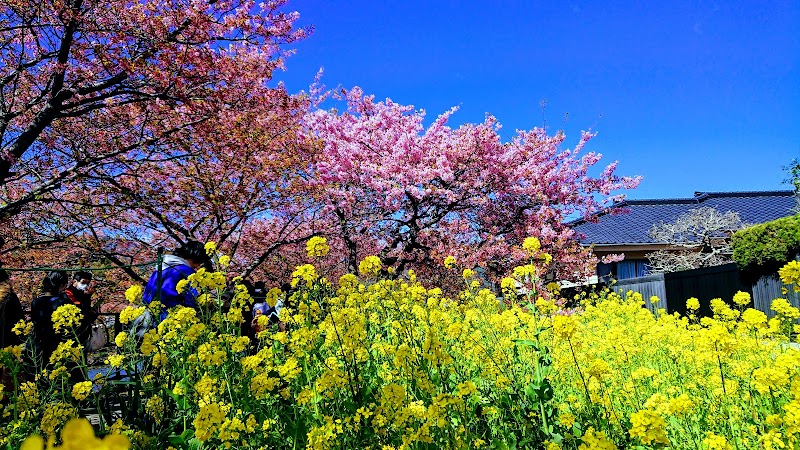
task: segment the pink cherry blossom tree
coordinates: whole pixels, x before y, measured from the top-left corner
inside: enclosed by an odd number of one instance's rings
[[[0,188],[0,217],[10,217],[32,203],[56,203],[63,188],[80,189],[70,183],[90,178],[95,171],[115,172],[120,165],[157,163],[198,151],[190,145],[205,122],[229,120],[231,113],[252,107],[253,99],[270,98],[263,107],[276,99],[269,84],[274,70],[282,66],[283,45],[304,37],[308,30],[293,28],[297,14],[280,12],[285,2],[280,0],[256,5],[252,0],[178,0],[174,1],[148,0],[97,1],[71,0],[48,2],[22,0],[0,4]]]
[[[26,220],[34,220],[35,227],[8,227],[15,243],[39,242],[52,249],[56,242],[62,254],[71,253],[79,259],[103,260],[120,266],[153,259],[156,247],[172,248],[191,239],[214,241],[234,259],[234,270],[242,270],[245,275],[257,268],[282,246],[301,242],[311,236],[305,224],[312,222],[315,205],[306,199],[309,190],[298,191],[294,186],[310,156],[297,143],[298,118],[308,103],[300,96],[289,96],[280,89],[272,89],[280,104],[271,104],[263,97],[242,117],[240,112],[230,114],[227,121],[209,120],[195,127],[189,153],[149,163],[121,161],[112,166],[114,170],[94,170],[81,181],[81,188],[63,192],[47,211],[29,211],[15,216],[7,223],[20,225]],[[141,274],[128,269],[129,276],[139,280]]]
[[[119,266],[151,258],[156,245],[172,246],[190,239],[230,241],[233,249],[251,220],[279,220],[293,215],[273,208],[288,201],[290,165],[305,155],[294,150],[298,119],[307,108],[307,101],[272,82],[274,71],[282,67],[287,45],[306,36],[309,30],[294,28],[297,13],[284,13],[285,0],[257,4],[251,0],[101,1],[70,0],[45,3],[23,0],[0,4],[0,220],[0,231],[8,242],[0,252],[6,260],[28,266],[39,254],[53,255],[41,261],[69,264],[101,258]]]
[[[573,278],[585,276],[592,268],[592,257],[578,245],[574,232],[563,223],[568,216],[588,215],[620,196],[612,196],[613,191],[636,188],[640,178],[615,175],[616,163],[612,163],[593,177],[588,172],[602,159],[600,154],[582,151],[594,134],[584,132],[574,149],[563,149],[564,133],[549,136],[543,128],[519,131],[510,142],[503,142],[498,132],[501,125],[489,115],[483,123],[449,127],[455,108],[439,116],[428,128],[424,126],[425,113],[389,100],[378,102],[357,88],[342,93],[348,104],[347,111],[317,110],[306,115],[306,141],[321,148],[311,167],[311,184],[325,189],[324,207],[329,216],[326,232],[340,250],[349,270],[356,270],[359,259],[370,254],[378,254],[385,265],[399,271],[411,268],[432,274],[439,271],[445,257],[452,254],[465,267],[483,267],[489,277],[499,277],[528,256],[518,247],[526,236],[536,236],[556,263],[540,269],[552,278]]]

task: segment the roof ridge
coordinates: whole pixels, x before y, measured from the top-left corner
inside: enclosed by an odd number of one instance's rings
[[[743,197],[766,196],[789,196],[795,194],[793,190],[771,190],[767,191],[696,191],[694,197],[680,197],[657,199],[635,199],[637,200],[627,199],[623,200],[620,204],[625,203],[630,203],[643,204],[640,202],[657,202],[661,203],[670,202],[687,202],[685,203],[697,202],[698,199],[702,199],[716,197]]]
[[[694,204],[699,203],[697,198],[673,198],[671,199],[649,199],[631,200],[627,200],[623,203],[630,204],[640,205],[643,204]]]
[[[695,192],[695,197],[742,197],[765,196],[784,196],[795,195],[794,190],[771,190],[767,191],[745,191],[723,192]]]

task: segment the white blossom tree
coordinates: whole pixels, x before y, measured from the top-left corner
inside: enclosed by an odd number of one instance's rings
[[[650,273],[661,273],[670,272],[722,265],[732,262],[730,240],[732,232],[748,226],[742,220],[737,212],[729,211],[724,213],[714,208],[708,207],[700,207],[689,211],[670,223],[663,223],[653,226],[649,234],[655,241],[669,244],[669,248],[652,252],[647,255],[650,262]]]

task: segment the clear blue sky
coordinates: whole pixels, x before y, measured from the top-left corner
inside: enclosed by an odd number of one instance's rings
[[[287,72],[276,75],[292,91],[306,89],[319,68],[324,66],[326,86],[361,87],[368,93],[427,110],[430,119],[452,106],[462,106],[454,120],[458,123],[482,121],[486,112],[494,114],[503,125],[506,139],[517,129],[528,129],[546,122],[551,131],[566,129],[569,147],[576,143],[580,130],[591,128],[599,133],[587,149],[603,153],[605,161],[620,160],[619,173],[645,177],[639,188],[628,193],[629,198],[687,197],[698,191],[787,189],[781,167],[800,155],[800,0],[731,2],[691,1],[514,1],[496,2],[417,0],[397,2],[296,0],[287,7],[300,12],[302,25],[313,24],[314,34],[296,46],[297,54],[287,59]],[[546,99],[544,118],[540,102]]]

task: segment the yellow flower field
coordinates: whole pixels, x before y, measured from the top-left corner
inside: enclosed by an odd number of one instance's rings
[[[108,370],[90,382],[71,383],[68,371],[85,366],[72,342],[63,344],[54,354],[53,366],[33,380],[18,379],[14,391],[5,392],[1,445],[17,449],[28,435],[41,435],[45,441],[29,439],[30,448],[57,437],[69,419],[88,412],[100,415],[97,436],[122,435],[132,448],[185,449],[225,448],[394,449],[540,448],[555,449],[671,448],[680,449],[788,449],[800,447],[800,352],[796,343],[798,310],[782,299],[775,301],[775,319],[743,306],[750,300],[740,293],[733,302],[713,301],[713,319],[649,313],[639,294],[598,293],[582,299],[572,315],[560,309],[549,293],[529,293],[512,301],[498,301],[497,293],[481,288],[472,271],[464,271],[466,289],[451,298],[408,273],[395,279],[381,279],[379,258],[367,258],[360,266],[361,277],[349,273],[332,284],[311,265],[299,266],[291,285],[296,286],[281,314],[284,331],[260,318],[263,329],[254,343],[241,334],[242,311],[253,303],[244,286],[238,283],[228,305],[221,299],[227,275],[200,271],[187,282],[205,294],[198,309],[176,307],[161,324],[137,337],[134,329],[116,336],[117,352],[107,358]],[[143,313],[140,287],[134,286],[126,294],[131,304],[120,316],[127,324]],[[21,374],[20,349],[6,348],[1,360],[12,374]],[[307,250],[316,257],[325,253],[325,242],[318,240]],[[535,276],[536,261],[515,273],[521,278]],[[75,312],[64,310],[57,326],[70,326]],[[504,280],[503,289],[512,291],[513,283]],[[284,293],[271,290],[272,302]],[[113,448],[125,448],[115,437]],[[160,306],[149,305],[157,316]],[[63,438],[67,449],[68,427]]]

